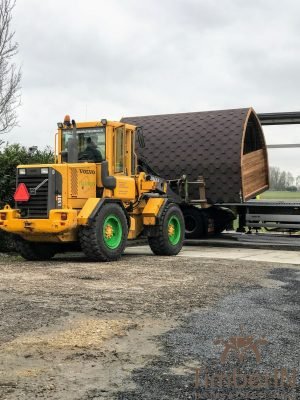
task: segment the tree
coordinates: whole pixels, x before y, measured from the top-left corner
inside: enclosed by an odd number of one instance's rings
[[[292,192],[297,192],[297,187],[293,185],[291,186],[286,187],[286,190]]]
[[[295,179],[291,173],[289,172],[287,172],[286,179],[286,185],[287,187],[291,187],[295,185],[294,184]]]
[[[270,189],[274,190],[278,190],[278,184],[280,175],[280,171],[279,167],[276,167],[270,166],[269,173],[270,171]]]
[[[285,190],[286,184],[286,179],[287,175],[286,171],[282,171],[280,174],[278,184],[278,189],[276,190]]]
[[[300,190],[300,176],[297,176],[296,179],[296,185],[298,190]]]
[[[271,166],[270,169],[270,189],[272,190],[276,190],[280,191],[289,190],[286,188],[293,188],[293,191],[295,186],[299,187],[300,185],[300,176],[295,179],[291,172],[285,171],[281,171],[280,168]],[[295,181],[296,183],[294,186]]]
[[[14,40],[15,32],[11,30],[12,12],[15,5],[15,0],[0,0],[0,133],[4,133],[7,132],[17,125],[17,117],[16,110],[20,103],[20,88],[21,72],[12,60],[18,51],[18,43]]]

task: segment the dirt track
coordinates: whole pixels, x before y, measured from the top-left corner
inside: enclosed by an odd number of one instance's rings
[[[0,353],[0,398],[9,400],[24,399],[58,399],[62,400],[115,399],[161,399],[192,398],[192,388],[188,384],[181,386],[182,397],[174,386],[167,388],[165,383],[153,383],[157,388],[151,393],[153,374],[157,377],[165,371],[167,342],[161,338],[168,337],[169,332],[174,332],[185,324],[189,316],[213,310],[222,299],[264,288],[276,288],[276,280],[267,279],[270,272],[276,265],[248,262],[240,262],[180,257],[124,256],[121,262],[104,264],[90,263],[80,257],[58,258],[50,262],[26,263],[19,258],[4,257],[0,259],[0,296],[1,300]],[[194,334],[192,329],[172,348],[177,348],[178,355],[169,355],[168,373],[173,376],[186,376],[191,378],[195,366],[192,361],[179,368],[177,361],[185,355],[187,338]],[[144,373],[142,381],[138,376]],[[152,364],[152,372],[148,369]]]

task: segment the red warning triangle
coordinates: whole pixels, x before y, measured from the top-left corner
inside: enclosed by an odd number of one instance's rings
[[[30,199],[30,195],[26,186],[24,183],[20,183],[17,188],[14,194],[14,200],[17,202],[26,202]]]

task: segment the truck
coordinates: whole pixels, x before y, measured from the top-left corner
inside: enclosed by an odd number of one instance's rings
[[[150,247],[156,255],[170,256],[178,254],[182,247],[185,229],[183,215],[175,195],[168,191],[168,183],[162,178],[149,173],[139,166],[135,149],[137,140],[141,149],[144,145],[144,138],[141,130],[131,124],[103,119],[92,122],[76,122],[66,115],[63,122],[58,123],[55,138],[55,160],[53,164],[18,165],[16,175],[16,190],[14,195],[15,205],[12,209],[8,204],[0,212],[0,228],[14,235],[17,250],[24,259],[33,261],[51,259],[56,253],[80,248],[88,258],[95,261],[114,261],[120,259],[128,241],[136,239],[142,235],[147,238]]]

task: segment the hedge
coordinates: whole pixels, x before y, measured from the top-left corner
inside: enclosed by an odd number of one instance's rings
[[[37,149],[36,151],[32,152],[27,148],[19,144],[5,144],[0,147],[0,208],[7,204],[14,206],[13,194],[14,194],[16,187],[16,167],[21,164],[42,164],[53,163],[54,159],[53,151],[48,147],[42,150]],[[12,236],[0,230],[0,252],[12,251],[14,247]]]

